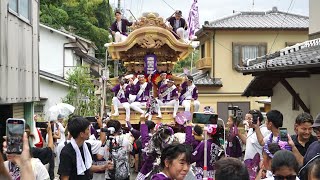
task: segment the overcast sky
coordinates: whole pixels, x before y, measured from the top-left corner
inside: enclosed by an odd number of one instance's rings
[[[234,11],[266,11],[271,10],[273,6],[277,6],[278,10],[286,12],[289,10],[289,13],[299,14],[308,16],[309,10],[309,0],[258,0],[254,0],[254,7],[253,4],[253,0],[198,0],[200,22],[201,26],[206,20],[210,21],[227,16],[232,15]],[[182,10],[184,19],[187,19],[190,8],[193,0],[121,0],[121,4],[122,8],[127,9],[131,9],[132,12],[137,18],[141,16],[142,12],[157,12],[163,17],[168,17],[175,11],[172,9],[177,9]],[[110,4],[114,4],[118,2],[118,0],[110,0]],[[127,12],[125,15],[128,17],[131,15]],[[289,8],[291,1],[293,2],[290,8]],[[172,7],[170,7],[164,2],[166,2]]]

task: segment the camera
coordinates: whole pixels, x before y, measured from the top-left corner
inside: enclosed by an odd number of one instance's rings
[[[233,116],[236,120],[237,122],[241,122],[243,119],[243,113],[241,109],[240,110],[239,106],[232,106],[228,107],[228,110],[232,110],[233,114]]]
[[[107,136],[113,135],[115,132],[115,128],[114,127],[110,127],[108,128],[101,128],[100,132],[101,130],[101,132],[105,132]]]
[[[252,114],[252,124],[257,124],[258,120],[260,116],[258,112],[254,111]],[[262,121],[260,118],[260,123]]]

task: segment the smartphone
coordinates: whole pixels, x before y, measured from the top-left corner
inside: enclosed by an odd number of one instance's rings
[[[203,113],[195,112],[197,113],[193,113],[192,123],[197,124],[217,124],[218,119],[218,115],[217,114],[213,114]]]
[[[97,118],[94,116],[89,116],[85,118],[90,122],[97,122]]]
[[[261,120],[259,119],[259,114],[257,113],[253,113],[252,116],[252,124],[257,124],[258,120],[258,118],[261,124]]]
[[[288,140],[288,135],[287,128],[279,128],[280,132],[280,140],[283,141],[287,142]]]
[[[22,153],[23,143],[23,135],[25,131],[25,121],[24,119],[9,118],[6,122],[6,127],[7,145],[7,153],[10,154],[14,153],[15,154],[20,154]]]
[[[38,128],[42,128],[47,129],[48,125],[48,123],[46,122],[36,122],[36,127]]]

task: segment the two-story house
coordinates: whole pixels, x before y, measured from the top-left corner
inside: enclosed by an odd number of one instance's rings
[[[285,47],[296,43],[305,41],[308,37],[308,31],[309,17],[283,12],[274,7],[272,10],[264,12],[238,12],[226,17],[209,22],[207,21],[196,34],[200,43],[200,59],[195,63],[198,71],[195,77],[195,82],[199,89],[199,99],[202,106],[212,106],[222,119],[227,120],[229,106],[238,106],[243,110],[244,114],[250,109],[260,109],[262,105],[255,101],[266,99],[266,97],[248,97],[241,96],[244,90],[253,78],[249,76],[243,76],[237,66],[243,66],[243,60],[254,58],[272,52],[274,52]]]
[[[86,66],[90,67],[90,74],[96,78],[94,83],[95,83],[99,89],[99,80],[102,67],[102,61],[96,58],[95,57],[95,52],[97,48],[93,42],[82,37],[73,34],[64,30],[59,30],[40,24],[40,41],[39,45],[40,55],[39,54],[40,62],[40,102],[36,103],[34,112],[40,115],[47,112],[50,107],[56,104],[61,103],[63,98],[67,95],[69,86],[66,80],[69,74],[76,66]]]
[[[276,109],[282,112],[284,116],[284,122],[283,126],[287,128],[291,134],[294,133],[294,122],[297,115],[303,112],[308,112],[315,118],[318,113],[320,113],[320,98],[319,93],[320,83],[320,25],[319,21],[320,13],[320,1],[316,0],[310,0],[309,3],[310,9],[309,13],[310,17],[309,40],[303,42],[280,50],[277,52],[260,57],[248,60],[249,61],[245,67],[241,67],[242,73],[248,77],[253,77],[253,79],[243,92],[243,96],[255,97],[258,96],[271,96],[271,108]]]
[[[20,1],[16,0],[1,0],[0,3],[0,138],[0,147],[2,152],[2,136],[5,135],[6,119],[14,117],[17,118],[24,118],[28,124],[32,124],[33,102],[39,100],[39,67],[38,59],[39,11],[39,1],[37,0]]]

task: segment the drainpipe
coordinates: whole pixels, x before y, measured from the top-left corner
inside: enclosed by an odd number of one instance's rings
[[[214,75],[214,71],[215,65],[214,67],[215,61],[215,38],[216,30],[213,31],[212,47],[212,60],[211,71],[211,75],[209,75],[213,78],[215,78]]]

